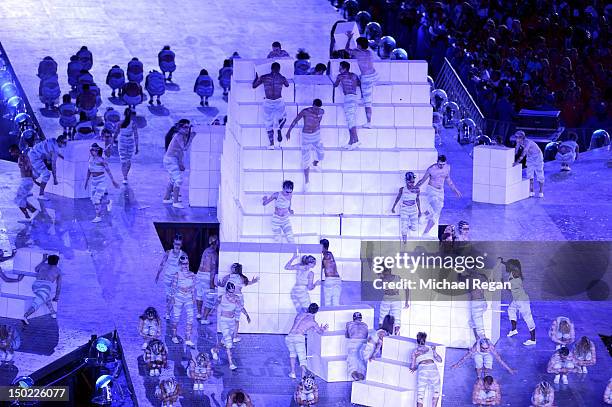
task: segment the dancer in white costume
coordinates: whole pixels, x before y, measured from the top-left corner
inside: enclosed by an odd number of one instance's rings
[[[350,55],[351,57],[356,59],[361,73],[360,77],[362,98],[364,103],[367,122],[363,127],[367,128],[371,127],[372,108],[373,90],[375,81],[379,78],[373,64],[374,58],[374,53],[370,50],[368,38],[364,37],[360,37],[356,39],[357,48],[353,49],[350,48],[350,43],[353,36],[353,31],[346,32],[347,38],[345,49]]]
[[[25,222],[29,222],[37,215],[37,209],[32,204],[28,202],[28,197],[32,196],[32,190],[35,182],[33,175],[32,165],[28,156],[25,152],[21,152],[18,146],[15,144],[9,147],[9,152],[12,157],[17,159],[18,166],[20,170],[20,184],[14,200],[25,217]],[[32,216],[29,215],[31,211]]]
[[[495,406],[501,404],[501,388],[498,382],[491,376],[486,376],[483,378],[478,378],[473,388],[472,397],[472,404],[479,406]]]
[[[521,264],[519,260],[515,259],[510,259],[506,261],[499,257],[500,262],[505,265],[506,271],[509,275],[508,280],[511,285],[511,291],[513,300],[508,308],[508,314],[511,324],[511,330],[507,335],[509,338],[518,334],[517,325],[517,312],[519,310],[530,332],[530,338],[522,344],[529,346],[536,345],[535,329],[536,327],[531,311],[530,301],[529,297],[525,291],[523,285],[523,278]]]
[[[380,304],[379,327],[382,326],[385,316],[390,315],[394,318],[393,335],[399,335],[401,324],[402,301],[402,297],[399,289],[393,289],[387,288],[383,290],[383,299]],[[386,283],[399,282],[400,278],[399,276],[392,274],[391,269],[385,268],[381,275],[381,279],[384,285]],[[409,308],[409,292],[406,288],[404,296],[404,308]]]
[[[345,337],[346,337],[347,367],[349,376],[354,380],[362,380],[365,378],[366,370],[366,363],[363,357],[364,349],[367,343],[368,333],[368,327],[366,323],[362,322],[362,314],[356,311],[353,315],[353,321],[346,324]]]
[[[257,283],[260,277],[256,276],[249,280],[243,273],[243,266],[239,263],[233,263],[230,268],[230,274],[225,276],[221,281],[219,286],[224,288],[229,281],[234,285],[235,289],[234,293],[238,298],[242,307],[244,306],[244,298],[242,290],[245,286],[251,285]],[[235,315],[235,328],[233,334],[233,340],[235,343],[240,341],[242,339],[238,336],[240,317],[240,310],[238,310]]]
[[[611,378],[608,383],[604,392],[603,399],[604,403],[609,404],[609,405],[612,404],[612,378]]]
[[[55,255],[50,255],[44,254],[42,262],[35,267],[36,279],[31,287],[34,298],[30,307],[24,315],[22,320],[25,325],[29,324],[28,317],[44,304],[48,307],[52,317],[56,319],[56,312],[51,302],[58,302],[61,290],[62,282],[62,272],[58,266],[59,260],[59,256]],[[51,293],[55,282],[55,295],[51,300]]]
[[[576,365],[581,369],[581,373],[587,374],[588,372],[587,366],[593,366],[596,362],[596,348],[594,342],[585,336],[583,336],[576,344],[574,348],[573,352],[575,359]]]
[[[470,226],[468,222],[463,220],[462,220],[458,222],[457,227],[457,233],[454,240],[457,241],[470,241],[469,230],[470,232]]]
[[[468,287],[468,295],[470,310],[469,326],[473,331],[476,338],[484,338],[486,334],[484,323],[484,314],[488,308],[488,304],[485,297],[483,289],[477,284],[474,282],[482,283],[487,282],[488,278],[483,274],[474,269],[473,269],[460,274],[457,278],[461,281],[465,281]]]
[[[103,155],[103,148],[96,143],[93,143],[90,148],[90,156],[88,164],[88,169],[84,187],[86,190],[91,178],[90,197],[93,204],[94,204],[96,216],[92,221],[92,223],[98,223],[102,221],[102,201],[107,193],[106,174],[109,176],[114,187],[118,188],[119,184],[115,181],[107,162]],[[110,212],[112,207],[112,200],[109,199],[106,205],[107,207],[107,211]]]
[[[306,358],[305,333],[312,329],[319,333],[323,333],[328,329],[328,325],[319,325],[315,319],[315,315],[318,311],[319,307],[316,303],[312,303],[308,307],[307,311],[300,313],[296,316],[292,328],[284,340],[289,351],[291,372],[290,371],[289,378],[296,379],[295,366],[296,357],[301,368],[301,375],[305,376],[307,363]]]
[[[395,214],[395,209],[399,201],[401,200],[400,213],[400,230],[403,244],[407,242],[407,236],[409,231],[416,232],[418,225],[418,220],[421,214],[419,197],[420,193],[418,188],[415,187],[416,175],[412,172],[407,172],[405,175],[406,186],[400,188],[393,206],[391,212]]]
[[[564,385],[568,385],[568,373],[579,373],[583,370],[577,366],[575,362],[574,356],[567,347],[563,346],[553,354],[548,363],[547,368],[547,372],[550,373],[555,374],[554,383],[559,385],[560,379]]]
[[[551,340],[555,343],[557,351],[561,346],[568,346],[575,341],[575,330],[574,325],[568,317],[559,316],[553,321],[549,330],[549,336]]]
[[[269,139],[269,147],[274,149],[274,130],[277,129],[278,135],[277,140],[280,146],[282,139],[282,129],[286,121],[285,101],[282,98],[282,87],[289,87],[289,83],[285,77],[280,73],[280,63],[274,62],[271,66],[271,73],[260,76],[256,75],[251,87],[256,88],[263,84],[264,88],[265,98],[263,103],[264,123]]]
[[[301,131],[301,148],[302,166],[304,173],[305,180],[304,187],[304,192],[308,192],[309,188],[309,172],[312,164],[312,169],[320,171],[320,163],[324,157],[323,145],[321,141],[320,128],[320,123],[324,115],[324,111],[321,107],[323,102],[319,99],[314,99],[312,107],[306,108],[300,111],[287,130],[286,139],[290,140],[291,131],[296,124],[302,119],[304,120],[304,126]],[[315,159],[312,161],[311,150],[315,155]]]
[[[123,177],[123,184],[128,184],[128,175],[131,168],[133,156],[138,154],[139,150],[139,143],[138,130],[134,118],[136,113],[127,107],[124,112],[124,118],[119,127],[118,146],[119,155]]]
[[[178,345],[179,341],[177,334],[178,324],[183,307],[186,313],[185,345],[192,347],[196,347],[192,340],[192,328],[194,319],[195,297],[195,283],[196,275],[189,268],[189,261],[186,254],[179,257],[180,270],[176,274],[172,283],[172,290],[174,294],[172,322],[172,342]]]
[[[475,343],[462,358],[450,367],[453,369],[460,367],[468,358],[473,357],[475,364],[476,373],[478,378],[481,378],[491,373],[493,365],[493,357],[510,373],[513,374],[517,372],[509,367],[501,357],[490,340],[486,338],[480,338]]]
[[[329,241],[326,239],[321,239],[320,243],[322,247],[322,273],[325,277],[322,284],[323,286],[323,306],[339,306],[342,289],[342,281],[337,269],[337,265],[333,253],[329,249]]]
[[[436,362],[441,364],[442,358],[436,353],[436,347],[426,345],[427,334],[420,331],[417,335],[417,348],[413,351],[409,369],[413,372],[417,371],[417,407],[423,407],[425,394],[428,386],[432,388],[432,401],[431,406],[436,407],[439,399],[441,389],[440,376]]]
[[[218,267],[218,257],[219,241],[216,235],[209,236],[209,246],[204,250],[198,272],[196,276],[196,294],[197,314],[196,318],[204,325],[210,324],[208,318],[214,306],[216,299],[215,281],[217,281]],[[204,304],[204,311],[202,315],[202,307]]]
[[[339,73],[334,84],[334,88],[335,88],[341,85],[344,95],[344,110],[348,129],[350,135],[348,144],[343,147],[347,149],[352,150],[362,145],[358,138],[356,127],[356,110],[359,99],[357,95],[357,88],[361,85],[359,77],[354,73],[350,72],[350,64],[343,60],[340,64]]]
[[[165,319],[169,320],[171,314],[174,294],[172,284],[176,275],[178,272],[180,267],[179,262],[180,257],[187,254],[182,249],[182,235],[177,234],[173,241],[173,249],[166,251],[158,269],[158,271],[155,279],[155,283],[158,283],[161,272],[164,271],[163,280],[166,290],[166,310]]]
[[[180,189],[183,182],[183,172],[185,171],[184,156],[188,149],[196,133],[192,129],[189,120],[181,119],[178,123],[178,131],[173,137],[164,156],[163,161],[164,167],[169,174],[170,180],[163,199],[163,203],[172,203],[172,206],[179,209],[184,208],[183,204],[179,202]]]
[[[548,382],[542,381],[535,388],[531,398],[531,407],[554,407],[555,403],[554,402],[555,394],[553,386]]]
[[[228,359],[230,369],[233,370],[237,369],[232,357],[231,349],[233,346],[236,326],[235,319],[235,315],[242,313],[246,316],[247,322],[250,323],[251,321],[249,314],[242,304],[238,296],[234,294],[235,290],[235,286],[232,282],[228,282],[225,286],[225,294],[218,297],[216,305],[218,310],[217,330],[221,332],[222,336],[222,341],[218,343],[210,350],[214,360],[219,360],[219,350],[221,346],[225,347]]]
[[[60,153],[60,149],[66,146],[66,137],[62,135],[56,138],[58,139],[48,138],[36,144],[29,150],[28,154],[32,167],[35,179],[40,179],[40,190],[38,198],[40,200],[48,200],[44,193],[45,192],[45,188],[51,177],[53,174],[54,184],[58,185],[56,174],[56,159],[58,158],[64,159],[64,156]],[[45,160],[49,161],[51,165],[51,170],[50,172],[46,165]]]
[[[424,231],[423,235],[427,235],[433,227],[439,220],[442,209],[444,205],[444,187],[445,181],[458,197],[462,196],[460,192],[454,184],[450,176],[451,169],[445,155],[439,155],[436,164],[431,165],[426,171],[423,177],[415,186],[417,188],[429,180],[426,190],[426,200],[429,206],[424,213],[429,221]]]
[[[231,390],[227,397],[227,401],[225,407],[254,407],[250,398],[248,394],[242,390]]]
[[[527,175],[530,181],[530,196],[534,196],[534,177],[539,183],[539,196],[540,198],[544,197],[543,190],[543,186],[545,181],[544,172],[544,163],[543,154],[538,145],[534,141],[527,139],[525,134],[522,130],[515,133],[516,141],[515,155],[517,155],[520,147],[524,148],[523,149],[521,154],[514,163],[514,166],[519,165],[526,156],[527,167],[526,169]]]
[[[294,265],[293,261],[298,258],[298,254],[295,253],[285,266],[285,270],[292,270],[296,271],[296,281],[294,286],[291,291],[291,297],[297,312],[304,312],[311,304],[309,293],[309,291],[313,290],[316,286],[320,285],[320,281],[313,283],[314,278],[314,274],[312,270],[316,264],[316,260],[313,256],[307,255],[302,256],[300,262]]]
[[[262,198],[262,204],[266,207],[270,202],[275,201],[275,209],[272,218],[272,230],[275,242],[281,242],[283,233],[289,243],[295,243],[292,227],[289,214],[290,215],[294,213],[291,207],[291,202],[294,185],[292,181],[287,180],[283,182],[282,191],[274,193],[268,197],[267,195]]]
[[[139,318],[139,333],[144,340],[142,347],[143,350],[146,350],[150,341],[155,339],[159,339],[162,333],[161,320],[159,317],[157,310],[153,307],[148,307],[144,312]]]

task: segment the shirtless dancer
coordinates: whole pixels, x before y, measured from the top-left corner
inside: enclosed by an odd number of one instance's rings
[[[274,146],[274,129],[276,125],[278,134],[277,140],[280,144],[282,140],[282,135],[281,131],[286,121],[285,101],[282,98],[282,87],[289,87],[288,81],[280,72],[280,63],[274,62],[271,66],[271,73],[260,76],[256,75],[252,85],[254,89],[263,84],[264,85],[265,99],[263,103],[264,118],[264,122],[267,132],[270,144],[268,148],[273,150]]]
[[[323,282],[324,295],[323,306],[339,306],[342,289],[342,281],[337,270],[337,265],[333,253],[329,249],[329,241],[326,239],[321,239],[320,242],[322,249],[322,272],[326,278]]]
[[[347,350],[347,364],[349,376],[354,380],[362,380],[365,378],[366,368],[362,350],[367,342],[368,334],[368,327],[366,323],[362,322],[362,314],[356,311],[353,315],[353,321],[346,324],[346,328],[345,335],[347,339],[346,352]]]
[[[450,166],[446,161],[446,156],[439,154],[437,163],[430,166],[421,180],[416,185],[417,189],[429,179],[426,189],[426,198],[430,207],[424,212],[428,220],[427,226],[424,231],[423,235],[427,235],[433,227],[438,222],[444,203],[444,185],[445,181],[449,186],[456,193],[458,197],[462,196],[460,192],[454,184],[450,176]]]
[[[356,59],[361,73],[360,79],[361,83],[361,91],[366,113],[367,123],[362,127],[367,128],[371,128],[372,105],[372,101],[374,82],[379,78],[373,64],[374,54],[369,48],[369,43],[367,38],[363,37],[359,37],[356,41],[358,47],[354,49],[350,49],[350,43],[354,33],[350,31],[346,33],[347,37],[347,41],[345,49],[350,55],[351,57]]]
[[[342,61],[339,68],[340,74],[338,75],[334,84],[334,88],[342,85],[342,89],[344,94],[344,108],[346,120],[350,135],[349,142],[344,148],[351,150],[355,148],[359,147],[360,143],[357,135],[356,124],[356,114],[357,104],[359,99],[357,95],[357,89],[361,84],[359,77],[354,73],[350,72],[350,65],[347,61]]]
[[[37,209],[32,204],[28,202],[28,197],[32,195],[33,184],[38,182],[34,180],[32,166],[29,158],[26,153],[22,153],[17,145],[10,145],[9,150],[12,157],[17,159],[18,166],[20,170],[21,178],[20,184],[16,194],[15,201],[24,215],[26,222],[30,222],[36,215]],[[30,212],[32,212],[32,216],[30,216]]]
[[[312,329],[321,334],[328,329],[328,325],[319,325],[316,321],[314,316],[318,312],[319,306],[315,303],[311,303],[306,312],[300,313],[296,316],[292,327],[285,339],[285,342],[289,350],[291,371],[289,375],[290,378],[294,379],[296,378],[295,369],[295,360],[298,359],[301,369],[302,376],[304,376],[306,372],[306,358],[305,333],[311,329]]]
[[[172,203],[173,207],[180,209],[184,208],[183,204],[179,202],[180,191],[183,181],[183,174],[185,170],[184,157],[191,144],[192,140],[196,133],[193,131],[189,120],[181,119],[178,123],[178,131],[173,137],[163,158],[163,165],[169,175],[170,179],[163,199],[163,204]]]
[[[26,325],[29,324],[28,317],[34,313],[42,304],[46,304],[53,318],[56,318],[56,312],[51,302],[58,302],[62,283],[62,273],[59,267],[57,267],[59,260],[59,256],[55,255],[51,255],[43,254],[43,261],[35,267],[36,279],[32,285],[32,291],[34,295],[34,299],[29,309],[24,315],[22,320]],[[55,282],[55,295],[51,300],[51,290]]]
[[[383,290],[383,299],[380,305],[379,328],[383,327],[384,318],[388,315],[392,316],[394,321],[393,332],[394,335],[399,335],[401,324],[402,301],[399,289],[393,289],[387,288]],[[391,273],[391,269],[385,268],[381,275],[382,283],[400,282],[400,277]],[[409,292],[407,288],[405,291],[404,308],[409,308]]]
[[[324,111],[321,107],[323,102],[319,99],[314,99],[312,107],[301,110],[291,124],[287,132],[286,138],[289,142],[291,131],[302,117],[304,121],[304,126],[301,132],[301,145],[302,167],[304,171],[305,182],[304,185],[304,192],[308,192],[309,188],[309,172],[311,164],[313,171],[320,171],[319,163],[323,160],[324,154],[323,145],[321,141],[320,128],[320,123],[323,117]],[[316,157],[314,161],[311,161],[311,151],[314,151]]]
[[[207,325],[211,323],[208,318],[214,306],[216,300],[215,283],[218,271],[218,255],[219,241],[216,235],[209,236],[209,247],[204,250],[198,272],[196,276],[196,319],[200,320],[201,324]],[[202,312],[202,307],[206,300],[203,315]]]

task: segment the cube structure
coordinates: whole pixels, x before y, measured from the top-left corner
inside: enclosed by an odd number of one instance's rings
[[[32,285],[36,279],[35,267],[43,261],[43,253],[52,254],[59,254],[51,251],[43,251],[39,249],[21,248],[17,252],[13,258],[3,263],[3,271],[10,279],[19,279],[19,282],[10,282],[0,281],[0,317],[18,319],[22,319],[24,314],[29,308],[34,298],[32,290]],[[46,315],[50,312],[47,307],[42,305],[30,318]]]
[[[334,50],[341,50],[345,48],[348,38],[346,34],[347,32],[351,32],[353,34],[349,45],[351,49],[356,48],[356,40],[360,35],[357,23],[353,21],[354,22],[343,22],[337,24],[334,33]]]
[[[192,142],[189,154],[190,165],[189,182],[189,205],[192,207],[216,207],[218,202],[220,182],[220,162],[221,154],[225,132],[224,126],[218,126],[206,125],[197,129],[197,133]]]
[[[327,382],[351,381],[347,368],[347,357],[345,331],[346,323],[352,321],[353,312],[361,312],[363,318],[362,321],[370,327],[374,327],[374,309],[369,305],[356,306],[347,306],[322,307],[315,316],[317,323],[328,326],[328,330],[322,334],[312,331],[307,334],[307,361],[309,370]]]
[[[90,154],[89,150],[91,145],[95,140],[76,140],[68,142],[66,147],[61,150],[64,159],[57,158],[56,165],[56,172],[58,184],[55,185],[52,177],[48,184],[45,191],[49,193],[75,199],[90,197],[89,189],[92,183],[89,184],[89,188],[85,190],[85,181],[87,174]],[[108,182],[110,186],[110,180]]]
[[[415,339],[398,336],[385,337],[381,357],[368,362],[366,377],[365,381],[357,381],[352,384],[351,397],[351,403],[365,406],[380,407],[415,406],[417,401],[417,372],[413,373],[409,370],[411,356],[417,345]],[[435,343],[428,343],[429,346],[436,345],[436,351],[442,359],[441,363],[436,363],[440,377],[440,397],[442,394],[446,347]],[[425,394],[423,406],[431,407],[432,394],[429,387]]]
[[[507,148],[503,146],[493,146],[482,145],[474,147],[473,158],[473,190],[472,197],[473,201],[477,202],[497,204],[510,204],[529,197],[529,180],[522,180],[522,167],[519,165],[514,166],[514,149]]]

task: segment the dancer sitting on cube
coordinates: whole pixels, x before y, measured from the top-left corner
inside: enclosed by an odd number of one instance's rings
[[[272,230],[275,242],[281,242],[283,233],[289,243],[295,243],[289,215],[293,214],[294,212],[291,208],[291,202],[294,185],[292,181],[287,180],[282,183],[283,190],[275,193],[270,196],[264,196],[261,203],[265,206],[275,200],[275,209],[272,218]]]
[[[359,77],[354,73],[350,71],[350,64],[345,61],[341,61],[339,69],[339,73],[334,84],[334,88],[335,88],[341,85],[344,95],[344,103],[343,105],[348,129],[350,135],[348,144],[343,147],[347,149],[352,150],[361,145],[357,135],[356,122],[356,110],[359,99],[357,95],[357,89],[361,84]]]
[[[356,59],[361,73],[360,77],[362,98],[364,103],[367,121],[363,128],[371,128],[372,104],[374,82],[379,78],[373,64],[374,58],[374,54],[369,47],[369,40],[365,37],[360,37],[356,39],[357,48],[353,49],[350,48],[350,43],[353,36],[353,31],[346,32],[347,38],[345,49],[350,55],[351,57]]]
[[[417,232],[418,220],[421,214],[419,197],[420,193],[418,188],[415,185],[416,177],[413,172],[407,172],[405,175],[406,186],[400,188],[392,209],[391,212],[395,214],[395,207],[401,199],[400,214],[400,230],[403,244],[407,242],[408,231]]]
[[[282,140],[282,135],[281,131],[286,121],[286,116],[285,103],[282,97],[282,87],[289,87],[289,83],[285,77],[280,73],[280,63],[274,62],[271,66],[271,72],[260,77],[256,74],[255,78],[251,86],[255,89],[263,84],[264,86],[265,98],[263,104],[264,122],[270,143],[269,148],[274,149],[274,129],[277,129],[277,140],[279,144]]]
[[[302,167],[304,171],[305,182],[304,185],[304,192],[309,192],[309,173],[311,166],[314,171],[320,171],[320,163],[324,157],[323,145],[321,141],[320,128],[320,123],[324,115],[324,111],[321,107],[323,102],[319,99],[314,99],[312,107],[306,108],[300,111],[287,130],[286,139],[290,140],[291,131],[296,124],[302,119],[304,120],[304,126],[301,131],[301,147]],[[312,161],[311,152],[315,153],[315,159]]]
[[[301,261],[297,264],[292,264],[294,260],[298,258],[298,254],[295,253],[285,266],[285,270],[296,270],[296,281],[294,286],[291,291],[291,297],[297,312],[302,312],[307,309],[311,303],[309,293],[309,291],[313,290],[316,286],[320,285],[320,281],[313,283],[314,277],[312,270],[316,264],[316,260],[313,256],[307,255],[302,256]]]

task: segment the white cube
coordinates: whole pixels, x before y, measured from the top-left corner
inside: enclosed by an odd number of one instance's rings
[[[427,83],[427,76],[428,66],[426,61],[408,61],[409,69],[409,82],[414,83]]]
[[[497,168],[509,168],[513,166],[514,160],[514,149],[509,148],[502,146],[486,146],[490,151],[490,166]]]

